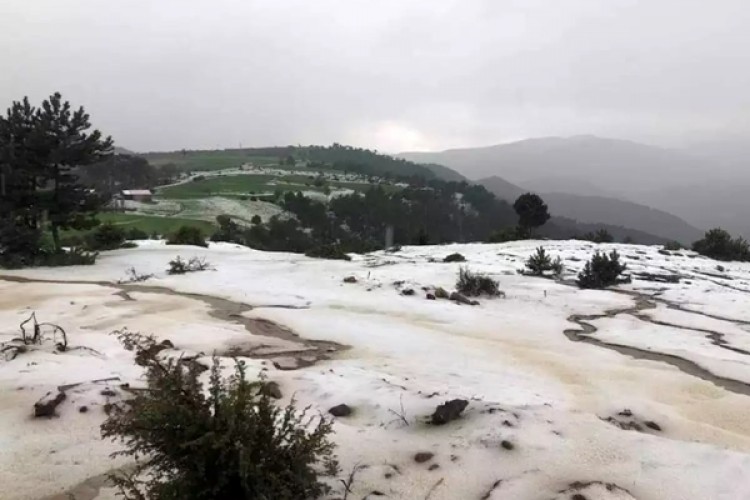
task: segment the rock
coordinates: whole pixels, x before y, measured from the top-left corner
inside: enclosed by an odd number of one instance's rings
[[[456,302],[460,304],[473,305],[471,306],[479,305],[478,301],[470,299],[463,295],[457,292],[452,292],[449,297],[449,299]]]
[[[275,399],[282,399],[282,393],[280,387],[278,383],[273,381],[265,382],[261,387],[260,392],[263,394]]]
[[[439,464],[436,463],[429,466],[428,470],[431,471],[438,469],[440,467]]]
[[[103,389],[105,390],[100,391],[100,395],[107,397],[113,397],[117,396],[117,393],[113,390],[109,388]]]
[[[644,421],[644,425],[649,428],[656,431],[662,431],[661,427],[656,423],[652,421],[646,421],[645,423]]]
[[[284,356],[282,357],[274,358],[271,360],[274,367],[279,370],[294,370],[300,368],[300,364],[298,359],[292,356]]]
[[[511,442],[507,440],[503,440],[501,443],[502,448],[506,450],[513,450],[515,446]]]
[[[55,415],[55,408],[67,398],[64,392],[58,392],[55,394],[49,392],[34,404],[34,417],[49,417]]]
[[[418,463],[422,463],[426,462],[430,460],[434,457],[434,454],[430,452],[418,452],[413,457],[414,461]]]
[[[355,283],[357,282],[357,278],[354,276],[348,276],[343,279],[344,284],[345,283]]]
[[[148,359],[153,358],[162,351],[166,349],[170,349],[174,348],[174,344],[170,340],[166,339],[159,343],[152,346],[146,350],[136,355],[135,360],[136,364],[140,366],[146,366]]]
[[[429,300],[436,300],[436,296],[435,295],[431,293],[427,293],[426,295],[426,299]]]
[[[352,408],[345,404],[340,404],[333,407],[328,410],[330,414],[336,417],[345,417],[350,416],[353,412]]]
[[[435,411],[431,416],[431,424],[436,425],[443,425],[458,418],[468,405],[468,401],[461,399],[455,399],[437,406]]]
[[[79,412],[82,413],[87,413],[88,411],[88,407],[86,406],[83,406],[79,407]]]
[[[437,287],[434,291],[434,294],[436,298],[441,299],[448,299],[449,295],[447,291],[441,287]]]
[[[401,295],[407,296],[411,296],[415,295],[415,291],[413,289],[409,288],[406,288],[401,291]]]

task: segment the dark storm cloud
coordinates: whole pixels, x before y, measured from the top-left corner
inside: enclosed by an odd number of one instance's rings
[[[391,150],[486,144],[532,136],[588,133],[670,142],[708,135],[750,135],[750,34],[750,4],[745,0],[629,0],[341,1],[321,0],[312,1],[74,0],[7,0],[0,5],[0,95],[4,105],[27,94],[36,100],[56,90],[89,109],[97,126],[114,136],[120,145],[139,150],[248,145],[345,142]]]

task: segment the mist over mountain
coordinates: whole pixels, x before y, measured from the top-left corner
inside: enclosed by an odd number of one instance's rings
[[[556,137],[538,138],[480,148],[453,149],[440,152],[406,152],[396,156],[418,162],[438,163],[454,169],[473,180],[497,176],[511,183],[539,193],[555,193],[600,198],[597,211],[614,215],[614,211],[602,211],[601,198],[614,198],[622,202],[631,202],[659,211],[668,212],[685,221],[678,233],[687,236],[694,232],[689,226],[702,230],[718,226],[750,237],[750,225],[745,218],[750,209],[750,198],[744,195],[750,188],[750,171],[746,167],[750,146],[742,141],[696,143],[684,149],[671,149],[622,140],[585,135],[566,138]],[[558,199],[558,207],[571,206],[569,200]],[[625,205],[613,203],[611,209],[617,206],[624,210]]]

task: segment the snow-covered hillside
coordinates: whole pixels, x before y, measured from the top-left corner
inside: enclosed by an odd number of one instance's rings
[[[107,458],[116,447],[98,437],[106,403],[124,393],[121,384],[139,385],[140,368],[109,332],[126,327],[172,341],[174,354],[243,355],[254,372],[262,369],[281,386],[285,402],[294,395],[301,405],[312,404],[323,412],[343,402],[355,409],[352,416],[336,418],[335,438],[345,475],[359,465],[349,498],[458,499],[588,499],[593,500],[750,499],[750,264],[716,262],[687,252],[660,252],[658,247],[534,241],[492,245],[475,244],[404,248],[397,252],[355,256],[351,262],[316,260],[293,254],[260,252],[228,244],[214,244],[208,249],[143,242],[141,248],[103,253],[96,266],[4,272],[0,285],[0,342],[19,336],[18,325],[34,310],[39,319],[65,326],[72,349],[62,354],[38,349],[0,363],[0,482],[2,499],[75,498],[113,498],[101,475],[126,463]],[[481,299],[478,306],[459,305],[447,300],[427,300],[425,289],[453,289],[460,264],[442,263],[443,256],[460,251],[471,270],[490,274],[500,282],[505,298]],[[596,249],[618,249],[634,280],[611,291],[582,291],[570,281]],[[564,282],[519,275],[525,259],[540,244],[565,262]],[[58,409],[59,418],[33,419],[32,404],[58,386],[78,383]],[[437,428],[424,422],[438,404],[457,398],[470,401],[461,419]],[[167,262],[177,255],[205,257],[216,269],[182,276],[166,276]],[[117,284],[130,268],[157,276],[141,284]]]

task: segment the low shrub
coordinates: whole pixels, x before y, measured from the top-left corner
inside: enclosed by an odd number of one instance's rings
[[[43,254],[42,248],[42,232],[37,229],[33,229],[13,222],[9,220],[0,220],[0,267],[9,268],[19,268],[34,265]]]
[[[169,262],[169,267],[166,272],[171,275],[202,271],[210,269],[210,264],[203,258],[193,257],[186,261],[179,256],[178,255],[175,259]]]
[[[67,250],[46,254],[41,257],[36,264],[44,266],[57,267],[62,266],[85,265],[93,265],[98,257],[98,252],[92,252],[78,247],[74,247]]]
[[[456,285],[458,292],[466,296],[478,296],[483,295],[496,296],[500,294],[499,285],[497,281],[485,275],[471,272],[467,267],[461,267],[459,271],[459,276]]]
[[[183,225],[168,237],[167,242],[168,245],[189,245],[206,247],[207,245],[204,234],[202,232],[197,226]]]
[[[684,248],[682,244],[680,242],[676,241],[669,241],[663,245],[663,249],[669,251],[678,251],[683,249]]]
[[[462,254],[458,253],[454,253],[447,256],[443,259],[443,262],[447,263],[456,262],[464,262],[467,260],[466,259]]]
[[[605,253],[595,252],[591,259],[585,265],[583,270],[579,273],[577,283],[580,288],[585,289],[602,289],[614,285],[618,283],[620,274],[626,270],[626,265],[619,262],[619,254],[614,250],[608,255]]]
[[[614,242],[614,237],[605,229],[600,229],[595,232],[589,232],[584,234],[581,238],[583,240],[590,241],[596,243],[610,243]]]
[[[340,245],[333,243],[328,244],[322,244],[314,247],[305,252],[305,255],[309,257],[338,260],[351,260],[351,257],[344,251]]]
[[[244,244],[244,239],[242,233],[242,228],[227,215],[218,215],[216,220],[219,227],[211,236],[211,241],[216,242],[229,242],[241,244]]]
[[[719,228],[715,228],[706,232],[704,238],[693,243],[693,250],[700,254],[713,259],[724,261],[750,261],[750,248],[745,240],[740,237],[733,239],[727,231]]]
[[[526,262],[527,273],[534,276],[541,276],[548,272],[558,276],[562,274],[563,270],[563,265],[559,256],[552,260],[550,256],[543,247],[538,247],[535,254],[531,255]]]
[[[330,488],[322,480],[323,476],[336,474],[339,470],[330,436],[333,431],[331,421],[311,412],[309,408],[297,410],[294,400],[285,407],[276,406],[264,380],[248,382],[244,362],[236,361],[234,376],[222,377],[218,360],[214,358],[206,388],[200,379],[202,368],[198,363],[185,363],[181,358],[160,356],[158,346],[153,338],[127,332],[117,332],[124,346],[135,353],[145,367],[148,390],[138,391],[124,404],[113,405],[106,421],[101,425],[102,437],[125,444],[125,448],[114,455],[128,457],[136,463],[131,471],[111,474],[110,478],[125,498],[158,500],[247,499],[313,499],[330,492]]]
[[[149,234],[141,229],[134,227],[128,229],[125,233],[125,239],[130,241],[135,240],[145,240],[149,239]]]
[[[86,248],[93,251],[110,250],[121,248],[126,239],[126,233],[122,228],[111,223],[107,222],[98,226],[92,231],[86,234],[84,238]]]
[[[501,243],[522,240],[530,238],[530,233],[528,229],[520,227],[508,227],[494,232],[489,236],[488,241],[490,243]]]
[[[260,216],[257,214],[255,214],[251,219],[251,224],[256,225],[261,224],[262,220]]]

